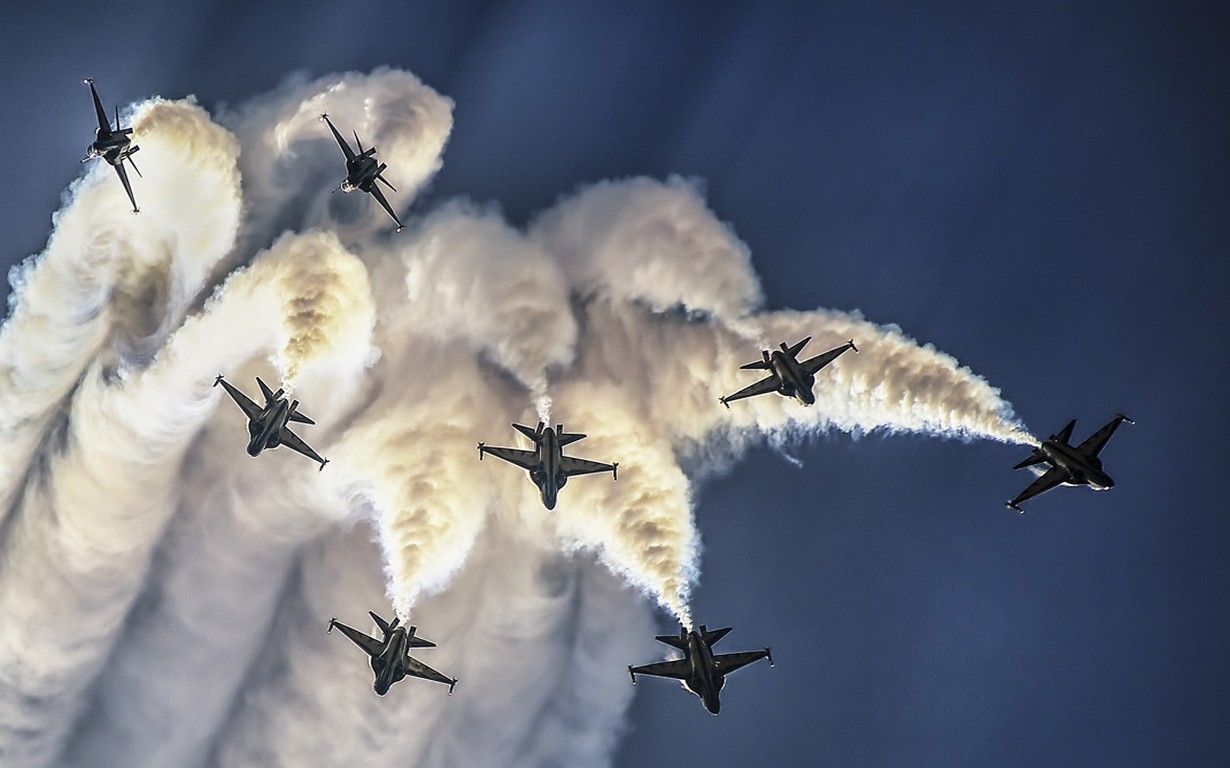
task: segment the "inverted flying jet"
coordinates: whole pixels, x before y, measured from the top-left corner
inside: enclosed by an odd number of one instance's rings
[[[371,194],[397,224],[396,231],[400,232],[404,227],[390,205],[376,182],[384,183],[392,192],[397,190],[381,175],[388,165],[374,158],[376,147],[364,149],[356,131],[354,135],[358,149],[357,155],[334,126],[326,113],[322,113],[320,119],[326,122],[334,135],[346,158],[347,177],[333,191],[341,190],[346,193],[358,190]]]
[[[1059,485],[1088,485],[1095,490],[1108,490],[1114,486],[1114,481],[1102,468],[1102,460],[1097,456],[1122,422],[1136,423],[1122,414],[1118,414],[1115,418],[1077,446],[1072,446],[1070,442],[1076,419],[1072,420],[1060,431],[1034,448],[1030,456],[1016,465],[1015,470],[1043,463],[1051,464],[1050,468],[1006,505],[1022,513],[1020,503]]]
[[[408,676],[442,683],[449,687],[449,695],[452,694],[458,679],[448,677],[410,656],[410,649],[435,647],[435,643],[416,637],[417,627],[412,625],[408,629],[399,625],[400,619],[395,618],[391,624],[373,612],[368,612],[383,633],[383,639],[377,639],[333,619],[329,623],[329,633],[335,627],[369,655],[372,669],[375,675],[374,690],[379,695],[384,696],[391,686]]]
[[[564,433],[564,425],[560,424],[553,430],[540,421],[535,429],[516,423],[511,425],[534,442],[535,449],[531,451],[511,448],[492,447],[480,442],[478,446],[481,460],[485,454],[490,454],[528,470],[531,479],[540,490],[543,503],[547,509],[554,509],[560,489],[564,487],[569,477],[609,471],[617,479],[618,462],[609,464],[562,455],[563,447],[586,437],[585,433]]]
[[[288,422],[294,422],[313,425],[314,421],[297,410],[300,401],[287,401],[281,388],[274,393],[258,376],[256,380],[265,398],[265,406],[258,405],[229,383],[219,373],[213,386],[221,385],[244,412],[249,419],[248,428],[250,438],[247,448],[248,454],[254,457],[259,455],[262,451],[283,445],[320,463],[321,470],[328,462],[288,428]]]
[[[843,345],[801,362],[797,360],[798,355],[811,339],[810,335],[789,348],[783,341],[780,345],[780,350],[762,350],[762,360],[742,365],[741,369],[754,369],[771,371],[769,376],[731,395],[720,398],[720,402],[728,408],[731,401],[774,392],[795,399],[806,407],[815,403],[815,397],[812,390],[815,374],[849,349],[859,352],[852,339]]]
[[[678,636],[669,635],[657,636],[657,640],[682,651],[685,656],[680,659],[627,667],[635,685],[638,674],[678,679],[702,700],[706,709],[716,716],[720,709],[719,694],[725,683],[725,676],[736,670],[763,658],[767,658],[771,667],[773,663],[770,647],[755,651],[714,655],[712,651],[714,645],[732,630],[728,627],[710,631],[702,624],[699,631],[682,628]]]
[[[98,122],[96,133],[96,139],[87,150],[87,155],[82,162],[101,157],[115,169],[132,204],[134,213],[139,212],[124,165],[125,160],[131,163],[137,174],[142,175],[131,156],[139,150],[138,146],[131,143],[132,128],[123,128],[120,124],[117,105],[115,113],[115,126],[113,130],[91,78],[84,78],[83,83],[89,86],[96,111]]]

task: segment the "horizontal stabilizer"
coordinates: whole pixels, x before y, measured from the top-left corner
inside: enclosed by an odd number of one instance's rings
[[[1052,435],[1050,439],[1064,444],[1070,444],[1072,434],[1076,423],[1076,419],[1073,419],[1059,432],[1054,435]]]
[[[259,376],[255,378],[267,403],[272,402],[276,397],[276,396]]]
[[[732,628],[730,627],[726,627],[714,630],[704,630],[702,635],[703,639],[708,646],[713,646],[730,632]]]
[[[373,612],[369,610],[369,614],[383,633],[388,633],[390,630],[390,624]]]
[[[1039,464],[1048,461],[1040,449],[1035,448],[1031,455],[1014,466],[1014,469],[1020,469]]]
[[[754,369],[767,370],[772,370],[772,365],[770,355],[768,350],[762,350],[762,360],[760,361],[749,363],[741,366],[741,369],[745,369],[750,370]]]
[[[290,421],[312,425],[316,424],[311,418],[296,410],[292,412],[289,418]]]
[[[686,638],[678,635],[665,635],[661,636],[655,636],[655,640],[676,648],[682,651],[686,651],[687,647],[687,643]]]
[[[787,347],[783,341],[782,346],[783,352],[792,357],[797,357],[802,350],[810,341],[812,337],[808,336],[792,346]]]
[[[409,636],[408,645],[414,648],[428,648],[437,647],[434,642],[416,636],[417,628],[416,626],[412,625],[409,630],[408,635]]]
[[[558,441],[561,446],[565,446],[585,438],[588,435],[581,433],[570,433],[558,432]]]
[[[537,430],[521,424],[513,423],[512,426],[535,443],[537,444],[541,438],[541,433],[545,426],[543,422],[539,422]]]

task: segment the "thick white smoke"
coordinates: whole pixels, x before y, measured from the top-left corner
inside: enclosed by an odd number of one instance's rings
[[[133,121],[145,175],[133,186],[143,212],[132,216],[112,170],[99,166],[74,185],[45,251],[15,272],[12,306],[0,342],[0,762],[13,766],[303,765],[394,761],[419,765],[607,764],[631,693],[623,668],[649,651],[653,602],[690,625],[689,592],[699,575],[699,540],[692,509],[695,478],[731,462],[751,443],[827,430],[911,432],[1021,442],[1032,441],[993,388],[949,356],[852,313],[764,311],[748,248],[709,211],[696,184],[684,179],[606,181],[566,197],[520,232],[490,207],[454,200],[420,216],[401,235],[369,197],[330,193],[344,173],[341,155],[319,113],[378,148],[402,211],[437,170],[451,126],[451,103],[406,72],[382,70],[290,83],[214,122],[192,102],[155,101],[136,107]],[[342,637],[323,633],[330,616],[368,630],[367,610],[388,614],[389,607],[439,645],[419,658],[463,682],[451,700],[440,686],[410,681],[379,699],[362,653]],[[476,443],[529,446],[508,425],[541,419],[589,434],[570,454],[620,464],[618,481],[603,475],[573,479],[549,512],[522,470],[492,458],[480,463]],[[286,388],[317,424],[296,431],[332,462],[323,470],[286,450],[249,459],[242,413],[211,383],[218,372],[255,397],[254,375]],[[769,395],[722,408],[716,399],[756,380],[738,366],[759,357],[761,348],[808,337],[812,355],[852,338],[860,345],[818,375],[814,408]]]

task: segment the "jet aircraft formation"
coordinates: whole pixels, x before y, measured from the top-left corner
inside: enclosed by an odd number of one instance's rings
[[[710,631],[703,623],[698,629],[682,626],[679,634],[656,637],[683,656],[627,668],[634,684],[637,674],[679,679],[714,716],[720,711],[719,695],[728,674],[763,658],[773,664],[770,648],[717,655],[712,649],[731,629],[727,627]],[[513,422],[512,427],[531,441],[533,450],[477,444],[480,460],[488,454],[526,470],[546,509],[553,510],[569,477],[608,472],[617,480],[618,462],[607,463],[565,455],[564,447],[585,438],[586,434],[565,432],[563,423],[552,428],[541,420],[535,428]],[[1099,453],[1122,422],[1135,423],[1121,414],[1077,446],[1070,445],[1075,420],[1037,446],[1016,468],[1046,464],[1050,467],[1007,505],[1021,512],[1021,503],[1058,485],[1088,485],[1096,490],[1110,489],[1114,482],[1103,469]],[[399,617],[389,622],[374,612],[368,612],[380,632],[379,639],[331,618],[327,630],[336,628],[369,656],[376,694],[384,696],[393,684],[411,676],[445,684],[451,696],[458,681],[411,657],[411,649],[436,647],[417,635],[417,626],[403,627]],[[849,350],[859,351],[853,340],[800,362],[798,356],[811,340],[809,336],[790,346],[784,340],[776,350],[762,349],[762,359],[743,365],[741,369],[767,371],[767,376],[719,400],[728,410],[732,402],[765,394],[779,394],[805,407],[815,405],[816,375]],[[275,391],[257,377],[264,404],[256,403],[218,374],[213,386],[221,386],[247,417],[249,456],[283,445],[317,462],[321,471],[329,461],[289,429],[289,423],[314,424],[280,388]],[[401,230],[403,225],[378,185],[397,191],[382,175],[388,166],[375,158],[376,147],[364,148],[356,131],[354,150],[325,113],[321,115],[345,157],[346,176],[334,191],[370,193]],[[87,78],[99,124],[85,160],[101,157],[115,169],[135,212],[139,212],[124,163],[141,174],[131,156],[140,148],[132,142],[133,127],[122,127],[117,108],[113,128],[91,79]]]

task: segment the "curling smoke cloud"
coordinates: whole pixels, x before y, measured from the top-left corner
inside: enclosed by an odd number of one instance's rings
[[[214,121],[191,101],[157,100],[136,106],[132,117],[146,175],[134,185],[143,213],[133,217],[109,168],[92,168],[70,191],[45,251],[14,272],[10,315],[0,335],[0,515],[0,757],[6,766],[290,765],[394,760],[422,765],[607,764],[631,693],[623,666],[646,653],[653,622],[643,594],[689,625],[689,592],[699,575],[693,481],[735,459],[751,444],[830,430],[904,432],[1021,442],[1032,440],[994,388],[950,357],[889,327],[841,311],[765,312],[748,248],[708,209],[698,184],[681,178],[602,182],[567,197],[519,231],[492,208],[456,200],[425,213],[399,236],[369,199],[329,193],[343,174],[340,152],[317,117],[325,111],[379,152],[403,210],[440,167],[453,105],[407,72],[381,70],[312,80],[300,78]],[[377,698],[356,648],[322,631],[330,615],[365,628],[364,612],[390,604],[440,645],[420,657],[465,682],[447,703],[430,686]],[[573,481],[548,513],[522,471],[477,457],[474,443],[513,444],[509,423],[542,417],[590,434],[572,453],[621,465],[618,483],[600,475]],[[283,385],[318,423],[300,434],[333,462],[323,471],[284,450],[253,460],[243,454],[243,416],[209,383],[219,371],[250,392],[255,374]],[[815,408],[765,396],[722,409],[716,398],[754,380],[738,368],[766,346],[811,335],[813,354],[854,337],[863,353],[845,355],[817,377]]]

